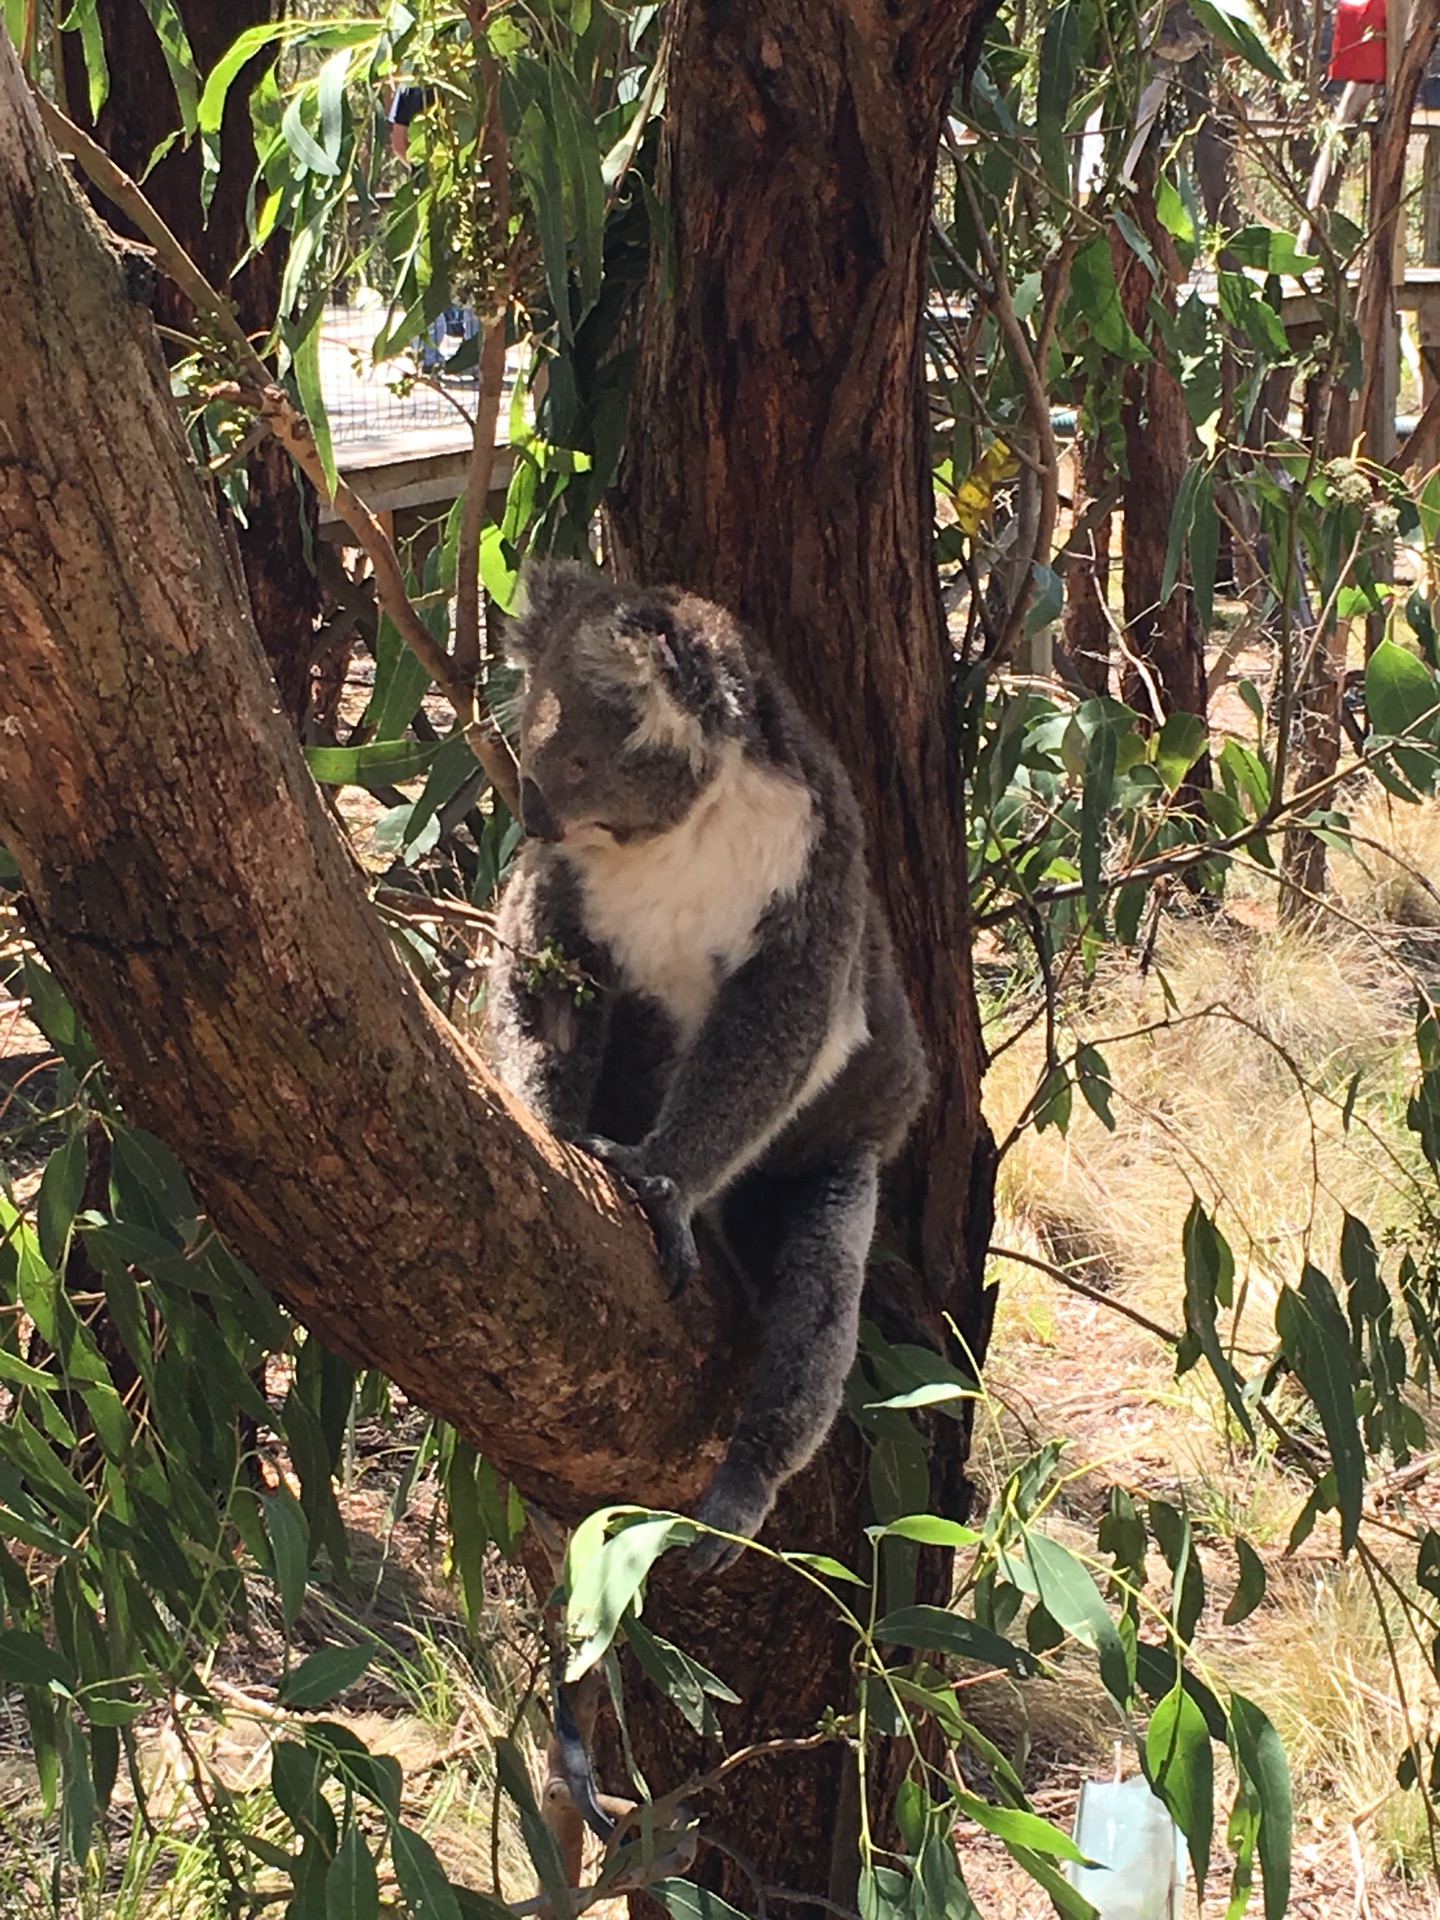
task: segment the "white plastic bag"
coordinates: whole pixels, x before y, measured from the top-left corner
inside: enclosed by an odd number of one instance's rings
[[[1066,1872],[1071,1884],[1096,1907],[1102,1920],[1182,1920],[1187,1857],[1184,1836],[1141,1775],[1122,1782],[1088,1781],[1082,1786],[1073,1835],[1078,1848],[1097,1865],[1088,1868],[1067,1863]]]

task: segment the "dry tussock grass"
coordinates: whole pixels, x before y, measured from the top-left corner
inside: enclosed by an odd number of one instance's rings
[[[1346,910],[1364,923],[1440,931],[1440,807],[1408,805],[1376,788],[1370,790],[1349,812],[1357,840],[1352,854],[1332,853],[1330,877],[1332,890]]]
[[[1005,1230],[1036,1236],[1061,1260],[1088,1259],[1091,1280],[1124,1285],[1131,1303],[1156,1312],[1173,1305],[1182,1225],[1195,1195],[1215,1214],[1236,1255],[1237,1280],[1268,1327],[1276,1287],[1308,1257],[1332,1266],[1342,1212],[1349,1207],[1378,1228],[1404,1216],[1412,1157],[1394,1126],[1408,1077],[1402,1046],[1411,1024],[1411,996],[1404,981],[1364,938],[1286,932],[1256,933],[1229,922],[1171,922],[1148,975],[1118,963],[1102,972],[1074,1011],[1066,1044],[1084,1040],[1101,1047],[1115,1084],[1116,1129],[1109,1131],[1078,1101],[1069,1131],[1024,1132],[1002,1165],[998,1198]],[[986,1083],[987,1108],[999,1133],[1007,1132],[1037,1084],[1043,1050],[1039,1029],[1000,1057]],[[1348,1133],[1342,1128],[1342,1108],[1353,1076],[1361,1075]]]
[[[1408,1220],[1419,1158],[1402,1124],[1413,1071],[1414,975],[1377,940],[1333,920],[1309,931],[1255,930],[1232,918],[1175,917],[1165,926],[1150,975],[1114,962],[1070,1000],[1062,1051],[1084,1040],[1100,1046],[1115,1081],[1115,1130],[1110,1133],[1077,1097],[1069,1133],[1022,1131],[1001,1167],[995,1243],[1068,1265],[1105,1293],[1172,1328],[1183,1325],[1182,1223],[1196,1194],[1215,1215],[1236,1254],[1236,1344],[1258,1356],[1274,1345],[1274,1298],[1307,1258],[1334,1274],[1342,1212],[1352,1210],[1377,1232]],[[1216,1681],[1235,1685],[1265,1706],[1285,1740],[1297,1780],[1297,1867],[1325,1879],[1368,1875],[1374,1913],[1428,1912],[1420,1888],[1402,1890],[1394,1875],[1430,1870],[1421,1796],[1396,1789],[1393,1771],[1406,1739],[1402,1692],[1418,1733],[1440,1724],[1440,1700],[1423,1651],[1400,1638],[1398,1681],[1371,1591],[1324,1522],[1297,1556],[1284,1557],[1285,1542],[1309,1486],[1268,1452],[1239,1449],[1203,1367],[1177,1382],[1165,1343],[1030,1269],[996,1260],[1002,1295],[987,1375],[992,1399],[977,1425],[976,1470],[992,1486],[1043,1437],[1067,1435],[1069,1480],[1054,1508],[1057,1527],[1095,1529],[1110,1483],[1185,1503],[1197,1527],[1210,1598],[1200,1629],[1200,1657]],[[1396,852],[1335,861],[1334,890],[1351,919],[1424,928],[1409,865],[1440,875],[1440,807],[1389,809],[1382,795],[1353,809],[1358,831]],[[1020,1116],[1040,1077],[1044,1043],[1038,1027],[1000,1055],[986,1083],[987,1113],[1002,1138]],[[1027,1700],[1032,1736],[1090,1765],[1112,1732],[1100,1703],[1084,1726],[1035,1690]],[[1238,1533],[1262,1550],[1271,1575],[1266,1603],[1238,1629],[1219,1623],[1237,1575],[1230,1540]],[[1396,1541],[1396,1577],[1413,1569],[1413,1550]],[[1358,1074],[1348,1133],[1341,1111]]]

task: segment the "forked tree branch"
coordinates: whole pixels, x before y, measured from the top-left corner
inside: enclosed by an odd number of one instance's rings
[[[398,959],[306,769],[225,558],[215,516],[196,475],[149,314],[126,297],[122,271],[46,137],[7,40],[0,41],[0,537],[0,836],[19,867],[40,944],[94,1037],[129,1114],[172,1144],[216,1226],[273,1290],[339,1353],[382,1369],[418,1403],[451,1422],[524,1492],[565,1520],[617,1497],[673,1508],[696,1497],[733,1421],[743,1369],[709,1287],[693,1288],[682,1312],[668,1302],[641,1216],[600,1169],[541,1130],[419,992]]]

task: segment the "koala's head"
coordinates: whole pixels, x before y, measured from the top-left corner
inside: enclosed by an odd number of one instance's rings
[[[507,652],[526,674],[519,744],[522,822],[528,835],[578,847],[648,839],[679,823],[713,774],[724,739],[734,732],[738,710],[732,665],[713,646],[719,610],[673,589],[627,592],[581,566],[549,564],[527,570],[524,611],[507,632]]]

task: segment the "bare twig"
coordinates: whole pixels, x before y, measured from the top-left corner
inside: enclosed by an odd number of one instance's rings
[[[506,360],[506,312],[503,308],[485,327],[479,368],[480,396],[473,428],[473,440],[458,533],[453,664],[458,684],[475,686],[479,669],[480,596],[479,547],[481,532],[486,523],[496,447],[495,443]]]
[[[377,889],[373,897],[376,904],[406,919],[469,927],[494,937],[496,929],[496,914],[458,899],[440,898],[383,887]]]
[[[1044,1273],[1071,1291],[1124,1317],[1169,1345],[1178,1347],[1183,1336],[1153,1320],[1126,1303],[1082,1281],[1072,1273],[1047,1260],[1009,1248],[991,1244],[988,1257],[1013,1261]]]
[[[1432,431],[1440,421],[1440,387],[1437,387],[1424,406],[1414,428],[1397,450],[1390,465],[1395,474],[1404,475],[1416,461],[1428,442]]]
[[[480,611],[479,540],[487,515],[506,356],[506,329],[512,268],[507,260],[495,298],[493,312],[485,322],[479,368],[480,390],[458,536],[453,662],[458,683],[473,689],[478,679]],[[485,52],[478,62],[484,86],[486,120],[481,145],[490,186],[492,232],[508,238],[510,222],[510,155],[498,99],[498,68],[493,56]]]

